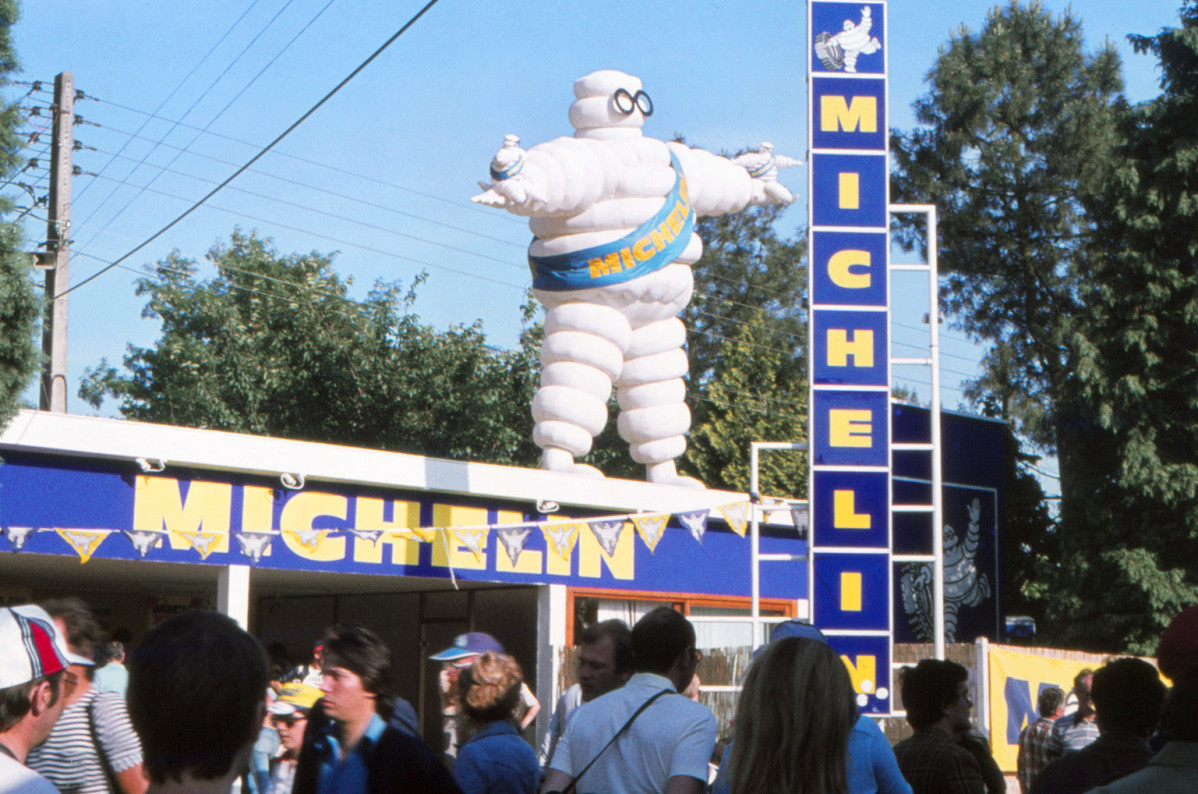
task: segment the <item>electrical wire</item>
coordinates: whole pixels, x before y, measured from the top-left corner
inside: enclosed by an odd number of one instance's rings
[[[298,119],[219,185],[177,217],[120,258],[54,297],[56,299],[85,285],[127,259],[183,220],[263,156],[314,113],[384,51],[440,0],[430,0],[416,14],[346,77]]]
[[[237,19],[201,58],[157,107],[155,113],[162,109],[178,92],[182,87],[208,59],[242,21],[258,4],[261,0],[254,0]],[[138,134],[149,124],[152,118],[148,117],[137,130]],[[101,167],[98,173],[103,174],[111,164],[112,159]],[[75,200],[81,198],[88,188],[90,184],[76,195]],[[128,145],[127,141],[120,149],[118,153],[123,153]],[[212,86],[201,95],[202,98]]]

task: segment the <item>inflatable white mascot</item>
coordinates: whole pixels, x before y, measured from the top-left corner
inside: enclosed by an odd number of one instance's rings
[[[705,151],[643,137],[641,127],[654,108],[639,79],[618,71],[598,71],[576,80],[569,119],[576,133],[522,150],[517,137],[509,134],[491,164],[491,181],[473,201],[529,217],[534,239],[528,252],[535,296],[546,308],[542,382],[533,400],[534,440],[543,451],[543,469],[600,476],[599,470],[574,462],[587,452],[607,421],[607,402],[615,386],[619,408],[618,428],[635,461],[645,465],[650,482],[703,487],[698,481],[678,475],[674,462],[685,450],[691,415],[685,403],[685,327],[678,317],[690,298],[694,284],[690,266],[701,256],[702,244],[692,229],[697,216],[738,212],[751,204],[785,203],[794,199],[775,179],[777,168],[797,164],[764,148],[739,164]]]

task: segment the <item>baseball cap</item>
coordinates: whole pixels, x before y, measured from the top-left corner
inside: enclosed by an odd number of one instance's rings
[[[827,644],[827,639],[820,629],[811,624],[795,619],[776,624],[771,630],[770,637],[770,643],[790,637],[795,637],[815,640],[822,643]],[[763,652],[766,646],[762,645],[755,650],[752,655],[754,659]]]
[[[499,654],[505,653],[502,645],[490,635],[482,632],[471,632],[459,635],[454,640],[452,646],[430,657],[433,661],[453,661],[484,654],[488,651]]]
[[[39,606],[30,604],[0,609],[0,690],[18,686],[65,669],[70,663],[94,667],[94,661],[71,652],[49,614]]]
[[[300,683],[292,683],[282,687],[275,701],[268,710],[271,714],[280,715],[286,715],[301,712],[307,713],[312,707],[323,695],[322,689]]]

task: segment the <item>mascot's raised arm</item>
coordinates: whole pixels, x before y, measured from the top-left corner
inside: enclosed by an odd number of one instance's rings
[[[649,482],[703,486],[676,473],[675,461],[684,451],[691,418],[685,402],[685,328],[678,318],[694,290],[691,269],[702,253],[702,243],[693,230],[697,216],[738,212],[751,204],[788,203],[794,199],[776,180],[777,168],[798,164],[767,149],[732,160],[680,144],[644,137],[641,128],[654,107],[639,78],[605,69],[576,80],[569,119],[576,133],[522,150],[517,136],[509,134],[491,162],[490,181],[473,201],[528,217],[534,239],[528,252],[535,296],[546,308],[542,382],[533,400],[534,440],[543,451],[542,466],[547,470],[602,476],[596,469],[574,462],[590,450],[593,438],[607,425],[607,402],[614,386],[620,411],[617,426],[635,461],[645,465]]]

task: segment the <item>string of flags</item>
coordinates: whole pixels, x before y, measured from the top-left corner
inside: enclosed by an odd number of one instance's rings
[[[329,536],[352,536],[377,544],[384,538],[424,543],[453,542],[465,547],[481,562],[489,534],[494,533],[514,567],[531,536],[539,529],[550,552],[569,562],[582,532],[590,532],[607,555],[614,556],[620,537],[630,524],[650,552],[654,553],[672,517],[701,545],[712,512],[718,513],[733,532],[744,538],[749,524],[750,501],[741,501],[720,506],[689,511],[628,514],[581,519],[561,518],[510,524],[494,524],[473,526],[388,528],[384,529],[287,529],[232,532],[241,554],[255,564],[268,554],[275,539],[281,537],[311,553],[316,553]],[[131,543],[139,558],[144,559],[170,534],[184,541],[204,559],[216,550],[225,533],[197,530],[191,531],[41,528],[5,526],[0,531],[14,551],[21,551],[34,534],[46,532],[57,533],[79,555],[82,564],[87,563],[110,534],[123,534]],[[805,510],[785,502],[774,502],[761,506],[767,521],[772,513],[789,512],[796,528],[801,530],[806,524]]]

